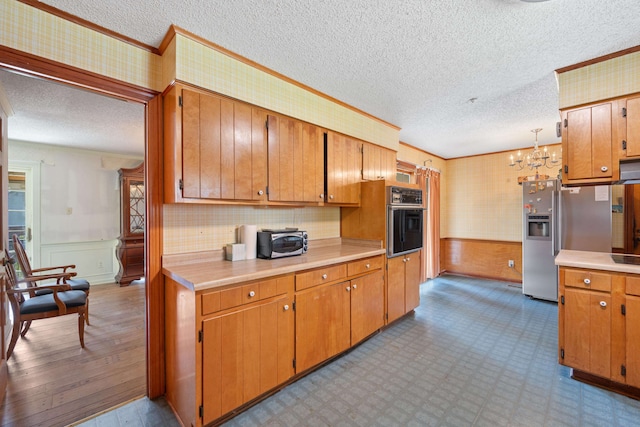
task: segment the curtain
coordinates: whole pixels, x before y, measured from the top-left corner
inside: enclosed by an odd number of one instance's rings
[[[430,169],[419,169],[417,175],[417,182],[420,187],[427,196],[425,201],[427,209],[425,222],[426,226],[426,232],[423,237],[424,259],[421,268],[421,282],[437,277],[440,272],[440,172]]]

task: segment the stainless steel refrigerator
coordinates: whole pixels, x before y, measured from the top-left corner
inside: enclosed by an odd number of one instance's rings
[[[568,249],[611,253],[612,238],[611,219],[611,186],[589,186],[565,188],[561,186],[558,180],[523,182],[523,293],[530,297],[552,301],[557,301],[558,277],[554,259],[560,249]]]

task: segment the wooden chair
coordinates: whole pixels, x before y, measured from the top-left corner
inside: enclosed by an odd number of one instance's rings
[[[17,260],[25,277],[32,277],[36,279],[30,284],[33,289],[32,296],[37,296],[47,294],[52,294],[51,290],[37,285],[36,281],[41,280],[40,273],[53,274],[60,274],[57,284],[65,283],[71,286],[71,290],[81,290],[87,295],[85,320],[87,325],[90,325],[89,320],[89,298],[90,284],[87,280],[79,278],[73,278],[78,274],[71,270],[76,268],[75,264],[52,267],[47,267],[32,269],[30,263],[29,259],[24,247],[17,234],[14,234],[12,237]],[[28,331],[28,324],[26,328]]]
[[[28,329],[24,325],[34,320],[55,317],[74,313],[78,313],[78,328],[81,347],[84,348],[84,331],[87,297],[85,291],[71,290],[70,285],[64,283],[38,286],[40,290],[48,289],[51,293],[26,298],[24,294],[31,294],[33,290],[31,284],[38,281],[48,279],[59,279],[61,274],[52,274],[36,278],[30,277],[18,282],[14,266],[15,260],[10,257],[6,250],[4,263],[7,281],[7,296],[14,315],[14,321],[11,338],[7,353],[7,361],[12,354],[19,336],[24,337]],[[27,288],[20,288],[19,283],[26,283]]]

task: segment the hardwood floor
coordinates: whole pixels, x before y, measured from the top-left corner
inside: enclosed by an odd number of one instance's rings
[[[8,363],[9,373],[9,384],[0,411],[1,426],[63,426],[137,397],[144,396],[146,391],[145,363],[144,282],[133,282],[130,286],[120,288],[116,284],[96,285],[91,286],[90,305],[90,326],[85,327],[85,349],[80,348],[77,327],[77,317],[73,315],[34,321],[25,338],[20,338]]]

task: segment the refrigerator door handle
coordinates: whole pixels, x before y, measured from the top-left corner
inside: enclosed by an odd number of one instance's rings
[[[562,220],[563,217],[562,212],[562,207],[563,203],[562,198],[562,191],[561,186],[557,192],[557,200],[556,204],[557,206],[557,210],[554,215],[557,222],[556,233],[557,231],[556,242],[556,249],[558,253],[562,248],[563,227]]]
[[[551,246],[552,256],[556,256],[557,252],[556,251],[557,246],[556,241],[557,236],[556,235],[557,226],[556,221],[556,201],[557,191],[554,190],[552,193],[551,202],[552,207],[551,208],[551,214],[552,212],[551,219]]]

